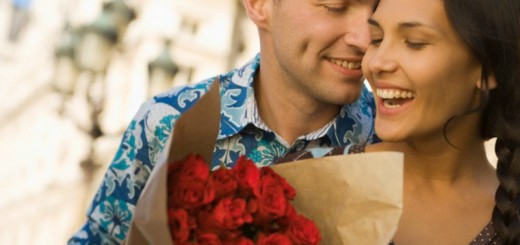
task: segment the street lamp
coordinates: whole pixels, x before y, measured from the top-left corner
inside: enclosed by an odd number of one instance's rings
[[[172,87],[172,82],[174,77],[178,73],[179,69],[178,65],[174,63],[171,57],[170,52],[170,41],[165,41],[164,45],[162,50],[157,57],[148,64],[149,84],[149,97],[162,92],[166,91]]]
[[[82,29],[81,38],[76,51],[76,61],[79,67],[85,74],[89,80],[87,84],[86,99],[91,109],[90,116],[92,124],[88,132],[92,140],[90,148],[90,152],[87,157],[80,165],[84,172],[88,183],[90,183],[96,171],[100,166],[95,160],[95,142],[104,135],[99,121],[100,115],[103,109],[105,96],[104,81],[104,76],[108,67],[112,55],[112,51],[118,40],[118,30],[114,20],[108,11],[105,8],[98,17],[89,25]],[[93,88],[98,88],[97,93],[93,93]]]
[[[95,73],[103,73],[105,72],[111,57],[111,52],[118,39],[118,31],[114,22],[107,11],[102,11],[100,16],[91,24],[82,29],[82,37],[77,50],[76,61],[81,69]]]
[[[136,14],[134,10],[127,5],[124,0],[112,0],[103,4],[103,10],[107,11],[112,17],[115,23],[118,33],[119,37],[123,37],[127,27],[130,22],[136,18]]]
[[[55,69],[54,73],[53,82],[54,89],[62,94],[67,97],[73,95],[76,85],[77,79],[79,74],[79,70],[75,61],[75,49],[78,43],[79,39],[77,30],[75,30],[68,25],[67,25],[55,49]]]

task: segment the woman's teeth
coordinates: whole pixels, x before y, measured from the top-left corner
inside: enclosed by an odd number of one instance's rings
[[[388,108],[392,108],[391,109],[400,107],[402,104],[415,98],[415,94],[413,92],[409,91],[394,89],[376,89],[376,95],[381,98],[383,99],[383,105]]]
[[[400,90],[392,89],[377,89],[376,92],[377,96],[378,96],[384,99],[400,99],[398,98],[407,99],[411,99],[415,97],[415,95],[413,92],[409,91]]]

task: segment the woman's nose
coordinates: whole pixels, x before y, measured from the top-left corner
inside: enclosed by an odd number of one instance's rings
[[[363,66],[366,71],[375,74],[380,74],[386,72],[392,72],[396,70],[398,66],[397,58],[398,56],[394,51],[392,47],[385,43],[381,42],[376,45],[371,45],[367,50],[363,59]]]

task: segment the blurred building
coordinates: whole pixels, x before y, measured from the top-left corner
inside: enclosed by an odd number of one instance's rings
[[[87,71],[80,67],[74,76],[64,63],[57,62],[56,54],[69,55],[65,46],[57,52],[67,31],[84,29],[100,19],[107,5],[118,0],[33,0],[28,23],[16,44],[0,41],[0,96],[10,100],[0,106],[0,149],[4,159],[0,167],[0,244],[64,244],[69,236],[84,222],[86,209],[91,200],[105,170],[115,153],[123,131],[142,102],[161,90],[197,81],[226,71],[250,59],[258,50],[257,31],[245,16],[240,0],[198,0],[184,1],[162,0],[131,0],[123,1],[135,14],[122,31],[118,30],[117,40],[107,54],[108,63],[101,71]],[[171,58],[178,70],[171,79],[160,75],[154,86],[151,69],[159,57]],[[7,19],[12,10],[7,1],[1,1],[0,7],[0,31],[5,34],[8,30]],[[55,84],[58,75],[69,77],[65,82],[70,84]]]

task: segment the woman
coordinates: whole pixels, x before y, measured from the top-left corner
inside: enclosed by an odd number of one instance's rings
[[[519,244],[518,193],[520,187],[515,170],[520,167],[520,121],[516,111],[520,108],[516,94],[520,91],[519,5],[517,0],[382,0],[370,21],[372,42],[364,58],[363,69],[375,94],[377,107],[376,131],[384,143],[370,147],[366,151],[383,150],[401,151],[405,153],[404,205],[403,214],[394,241],[396,245],[415,244],[466,244],[483,240],[488,243],[499,239],[494,237],[483,237],[494,228],[504,244]],[[497,137],[498,179],[485,154],[484,140],[490,137]]]
[[[520,194],[520,52],[520,0],[381,0],[370,21],[372,40],[363,60],[363,71],[374,92],[377,107],[376,132],[384,142],[366,147],[366,151],[399,151],[405,154],[404,185],[404,207],[398,230],[392,243],[397,245],[418,244],[520,244],[520,221],[519,216]],[[496,150],[498,160],[496,172],[486,157],[484,141],[492,137],[497,137]],[[297,159],[307,155],[296,152]]]

